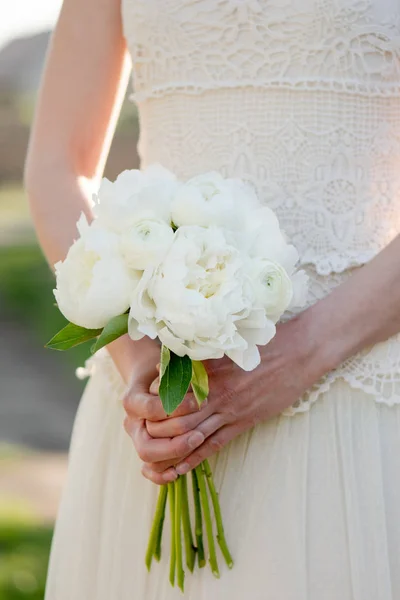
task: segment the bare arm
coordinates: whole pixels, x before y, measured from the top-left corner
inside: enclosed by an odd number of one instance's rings
[[[77,236],[76,223],[82,210],[91,219],[90,198],[102,174],[126,88],[130,70],[130,63],[122,31],[120,8],[120,0],[65,0],[55,32],[52,39],[31,136],[25,171],[25,183],[35,226],[42,249],[51,265],[64,258],[70,245]],[[135,345],[126,336],[113,344],[110,350],[117,365],[126,380],[130,379],[132,362],[136,358],[138,345],[143,349],[147,341]]]
[[[398,236],[371,261],[358,270],[346,281],[325,298],[321,300],[304,313],[306,324],[310,329],[313,340],[320,347],[322,365],[325,371],[338,366],[341,362],[364,348],[383,341],[400,332],[400,236]]]

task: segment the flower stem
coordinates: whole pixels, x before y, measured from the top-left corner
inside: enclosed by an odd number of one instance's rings
[[[227,545],[223,524],[221,510],[219,502],[218,494],[216,490],[210,466],[207,459],[202,463],[212,502],[215,515],[217,531],[217,539],[222,553],[225,559],[226,563],[230,569],[233,567],[233,560]]]
[[[193,572],[195,561],[195,553],[193,539],[190,516],[189,504],[188,499],[188,495],[187,476],[183,474],[182,479],[182,520],[185,544],[186,558],[186,563],[190,571]]]
[[[184,575],[182,555],[182,539],[181,534],[182,512],[182,491],[183,481],[182,477],[178,477],[175,483],[175,536],[176,570],[178,587],[184,592]]]
[[[212,571],[215,577],[219,578],[219,572],[216,554],[211,517],[210,508],[208,499],[204,473],[202,466],[202,464],[195,468],[200,492],[201,503],[203,510],[209,549],[209,559]]]
[[[199,566],[200,568],[204,567],[206,563],[204,550],[203,539],[203,533],[202,518],[200,497],[200,493],[196,471],[195,468],[192,472],[192,481],[194,502],[195,514],[195,532]]]
[[[175,482],[170,482],[172,483],[168,483],[168,497],[170,510],[171,528],[171,537],[170,560],[170,567],[169,580],[172,586],[176,585],[175,584],[175,579],[176,557],[175,552],[176,548],[175,541]]]
[[[162,496],[161,500],[159,499],[162,504],[160,508],[161,517],[160,518],[156,543],[154,551],[154,558],[159,562],[161,558],[161,545],[163,529],[165,517],[166,503],[167,501],[168,489],[167,485],[162,485],[160,492],[160,496]]]
[[[153,521],[148,544],[146,554],[145,561],[147,569],[150,571],[152,560],[155,555],[158,544],[161,545],[161,541],[162,531],[165,513],[165,508],[168,490],[166,485],[160,487],[160,489],[157,502],[155,515]]]

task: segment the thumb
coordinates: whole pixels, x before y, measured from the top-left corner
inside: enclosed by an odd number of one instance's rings
[[[159,391],[159,386],[160,382],[159,377],[158,377],[154,379],[150,386],[149,392],[154,395],[158,395]]]

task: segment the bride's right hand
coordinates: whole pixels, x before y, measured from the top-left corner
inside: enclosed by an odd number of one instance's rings
[[[164,421],[167,417],[158,396],[149,393],[150,385],[158,375],[157,366],[160,350],[158,345],[153,342],[153,344],[146,343],[136,355],[131,366],[128,388],[123,400],[123,404],[126,414],[124,425],[125,430],[132,439],[136,450],[141,460],[145,463],[154,463],[167,460],[178,461],[189,454],[204,442],[204,435],[198,431],[190,431],[172,438],[155,439],[150,436],[146,427],[146,421]],[[193,394],[188,394],[183,402],[173,414],[174,417],[187,415],[198,411],[198,406]],[[156,483],[164,484],[177,478],[177,474],[173,466],[160,474]]]

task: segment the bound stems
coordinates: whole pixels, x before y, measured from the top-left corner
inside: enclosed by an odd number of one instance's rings
[[[203,510],[209,550],[209,560],[212,571],[215,577],[219,578],[219,571],[214,540],[210,509],[204,477],[204,473],[201,465],[195,468],[196,472],[198,484],[200,492],[201,503]]]
[[[176,585],[175,584],[176,555],[175,532],[175,484],[175,482],[168,483],[168,492],[170,512],[171,526],[171,531],[170,568],[169,579],[172,586]]]
[[[189,505],[188,496],[187,476],[185,475],[181,477],[182,479],[182,520],[184,536],[185,546],[186,559],[186,563],[190,571],[193,572],[195,561],[195,550],[193,541],[192,530],[191,526]]]
[[[196,470],[192,470],[192,475],[193,495],[194,499],[195,519],[195,533],[199,567],[201,568],[205,566],[206,562],[203,541],[203,534],[202,517],[200,495],[200,491],[197,477]]]
[[[221,512],[218,495],[215,486],[210,466],[207,458],[202,464],[206,478],[213,506],[216,521],[217,535],[217,539],[222,553],[225,559],[227,566],[231,569],[233,566],[233,560],[229,551],[226,541]]]
[[[182,555],[181,523],[182,521],[182,490],[183,478],[179,477],[175,483],[175,520],[174,524],[175,528],[175,545],[176,565],[177,583],[179,588],[184,592],[184,575]]]
[[[206,564],[203,534],[203,519],[206,531],[209,555],[209,562],[214,575],[219,578],[219,569],[217,559],[210,505],[208,494],[210,494],[216,525],[218,542],[222,553],[229,568],[233,567],[233,561],[226,542],[218,496],[213,479],[209,463],[205,461],[192,471],[193,502],[195,523],[195,543],[194,545],[191,523],[191,510],[189,505],[187,475],[181,476],[174,482],[161,487],[157,501],[155,514],[151,530],[145,558],[146,566],[150,570],[153,557],[160,561],[161,553],[161,545],[167,500],[168,498],[171,526],[171,538],[169,579],[172,586],[176,583],[183,593],[185,573],[183,567],[183,555],[182,532],[183,531],[186,565],[192,572],[196,561],[196,550],[198,554],[198,563],[200,568]]]
[[[161,555],[161,545],[160,545],[162,534],[163,524],[165,516],[165,508],[167,497],[168,489],[166,485],[161,486],[157,502],[155,515],[152,526],[147,549],[145,561],[148,571],[150,569],[153,556],[157,557],[157,550]]]

